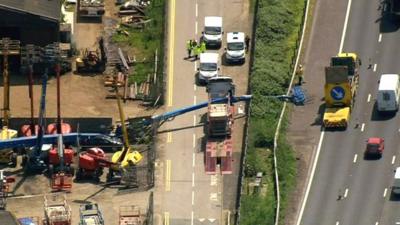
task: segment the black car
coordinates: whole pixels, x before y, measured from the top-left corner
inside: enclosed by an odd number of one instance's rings
[[[84,150],[88,148],[94,147],[98,147],[102,149],[106,152],[114,152],[122,149],[123,145],[122,141],[119,138],[106,135],[101,135],[97,136],[84,138],[80,140],[80,145],[83,149]]]

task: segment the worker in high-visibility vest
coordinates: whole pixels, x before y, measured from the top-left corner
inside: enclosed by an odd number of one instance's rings
[[[187,41],[186,46],[187,51],[188,55],[188,58],[191,58],[191,53],[193,48],[193,44],[191,39]]]
[[[197,60],[201,52],[201,47],[202,46],[199,45],[195,46],[194,51],[195,60]]]
[[[203,40],[202,39],[200,45],[201,53],[205,53],[206,49],[206,42]]]

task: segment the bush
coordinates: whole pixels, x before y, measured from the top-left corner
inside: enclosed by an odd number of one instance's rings
[[[251,224],[274,224],[276,198],[274,189],[273,166],[272,154],[266,154],[267,149],[273,149],[274,135],[283,104],[272,96],[285,95],[291,78],[292,66],[292,59],[297,46],[296,44],[301,26],[305,4],[305,0],[259,0],[256,22],[254,53],[254,59],[251,71],[250,89],[253,96],[251,107],[251,114],[249,126],[249,143],[245,168],[246,181],[258,172],[266,174],[266,184],[268,188],[266,195],[243,195],[241,201],[240,224],[244,225]],[[295,157],[287,141],[285,133],[287,121],[286,114],[282,124],[280,137],[278,141],[277,158],[281,192],[281,212],[283,212],[287,204],[288,193],[293,189],[295,183],[296,167]]]

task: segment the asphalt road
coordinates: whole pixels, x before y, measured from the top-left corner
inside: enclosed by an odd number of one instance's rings
[[[303,216],[300,224],[306,225],[329,224],[377,224],[400,224],[400,218],[398,214],[400,208],[400,203],[391,199],[391,187],[393,180],[395,167],[400,165],[398,148],[399,138],[399,126],[400,120],[398,116],[390,117],[384,117],[378,116],[374,107],[379,78],[381,73],[399,73],[400,66],[397,62],[400,55],[397,43],[400,37],[398,29],[398,24],[386,16],[382,17],[381,12],[380,1],[374,1],[360,0],[352,1],[343,48],[343,52],[356,52],[361,58],[363,62],[360,72],[360,83],[350,125],[346,131],[338,132],[325,132],[312,184],[306,204]],[[367,138],[374,136],[383,137],[385,141],[385,151],[383,157],[379,160],[364,160],[363,155]],[[347,5],[333,7],[345,13]],[[329,1],[321,1],[320,6],[327,6]],[[320,70],[315,70],[319,75],[324,73]],[[338,200],[339,195],[343,195],[344,199]],[[335,38],[335,43],[339,43],[340,39]],[[327,59],[325,65],[329,65]]]
[[[203,224],[227,224],[229,215],[234,216],[231,211],[235,204],[237,188],[239,161],[245,118],[237,119],[235,123],[234,134],[234,169],[236,173],[228,176],[223,176],[219,174],[211,176],[205,174],[204,163],[204,153],[205,145],[203,124],[205,117],[206,109],[196,111],[180,116],[162,125],[159,130],[163,134],[159,143],[162,171],[158,176],[162,182],[157,182],[155,203],[156,207],[156,224],[174,225]],[[170,9],[168,35],[168,42],[167,65],[166,110],[170,111],[183,107],[207,101],[207,94],[204,87],[196,85],[195,76],[199,62],[185,59],[187,53],[185,48],[187,40],[195,38],[199,40],[204,24],[204,16],[223,16],[223,24],[225,32],[236,31],[242,31],[247,32],[250,27],[248,0],[220,0],[216,1],[198,0],[172,0],[170,4]],[[236,91],[237,95],[246,93],[247,85],[248,63],[240,66],[227,66],[223,65],[221,56],[221,74],[232,76],[237,87]],[[218,52],[222,56],[225,39],[225,34],[221,49],[211,51]]]

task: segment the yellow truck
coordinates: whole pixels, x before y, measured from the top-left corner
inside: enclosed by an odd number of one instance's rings
[[[331,65],[325,68],[325,77],[326,81],[324,89],[325,93],[325,111],[323,117],[323,125],[327,128],[347,128],[350,119],[351,111],[354,101],[359,80],[358,68],[362,64],[355,53],[341,53],[331,58]]]

